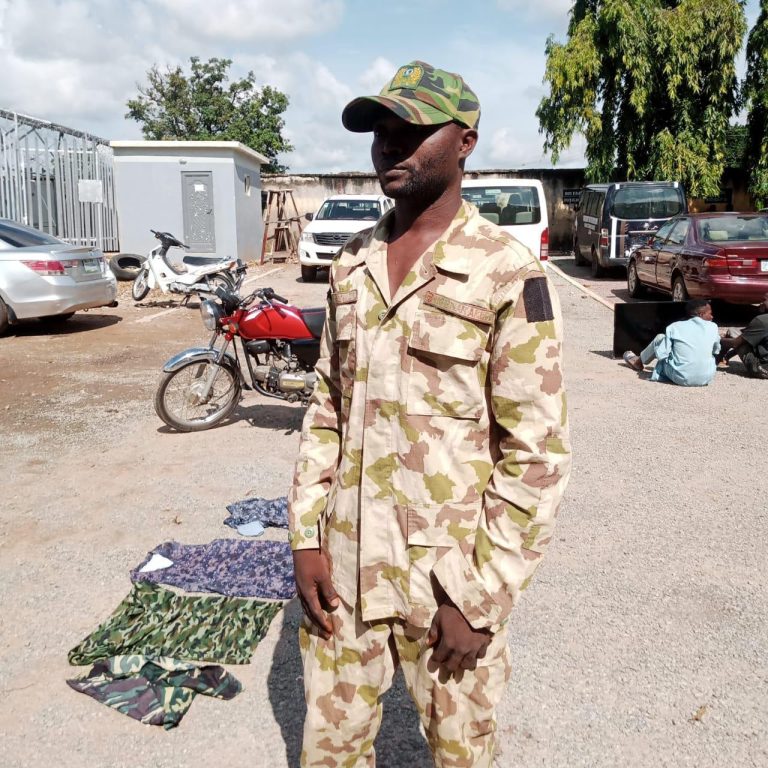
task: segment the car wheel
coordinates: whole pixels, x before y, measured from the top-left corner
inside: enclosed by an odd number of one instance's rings
[[[679,302],[683,302],[688,300],[688,292],[685,285],[684,278],[680,275],[676,275],[673,281],[672,288],[672,301]]]
[[[139,273],[142,267],[143,258],[135,254],[124,254],[120,253],[110,258],[109,265],[111,270],[117,279],[123,281],[133,281]]]
[[[8,310],[5,304],[0,297],[0,334],[5,332],[9,325],[9,315]]]
[[[574,246],[573,250],[574,256],[574,262],[576,266],[586,266],[588,262],[581,253],[580,248],[578,241],[574,241]]]
[[[605,270],[599,262],[598,256],[596,251],[593,247],[591,254],[591,273],[594,278],[599,278],[605,275]]]
[[[301,275],[303,282],[313,282],[316,280],[317,272],[317,267],[301,265]]]
[[[627,282],[629,295],[633,298],[637,298],[641,296],[645,293],[645,289],[643,285],[640,281],[637,272],[636,262],[633,259],[629,264],[627,270]]]

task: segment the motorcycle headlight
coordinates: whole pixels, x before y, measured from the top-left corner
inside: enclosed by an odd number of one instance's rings
[[[306,232],[302,232],[300,236],[300,241],[307,242],[314,242],[314,236],[312,233]]]
[[[223,311],[220,305],[210,300],[203,300],[200,305],[200,310],[203,323],[206,329],[212,331],[216,330],[219,324],[219,320],[223,317]]]

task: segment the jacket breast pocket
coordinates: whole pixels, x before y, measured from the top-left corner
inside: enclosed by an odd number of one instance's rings
[[[484,406],[487,350],[490,327],[440,312],[419,311],[415,318],[408,343],[410,363],[407,390],[406,409],[408,414],[473,419],[481,418]]]
[[[339,363],[340,386],[343,394],[350,396],[354,381],[356,365],[355,339],[356,327],[356,304],[340,305],[335,308],[335,351],[338,355]]]

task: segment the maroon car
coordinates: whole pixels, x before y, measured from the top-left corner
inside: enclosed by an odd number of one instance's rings
[[[748,213],[727,212],[680,215],[665,223],[649,241],[632,252],[627,268],[629,294],[633,297],[640,297],[647,288],[670,294],[674,301],[684,301],[689,298],[704,298],[719,299],[734,303],[760,303],[768,292],[768,213]]]

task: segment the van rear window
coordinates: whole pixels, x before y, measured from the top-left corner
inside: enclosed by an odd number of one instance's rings
[[[462,198],[476,206],[482,216],[493,223],[505,226],[535,224],[541,222],[541,212],[538,191],[536,187],[526,186],[504,186],[495,185],[486,187],[479,187],[463,188],[461,192]]]
[[[655,219],[663,219],[672,217],[683,211],[682,189],[673,187],[637,186],[639,187],[620,187],[617,191],[612,204],[611,215],[617,218],[630,220]]]

